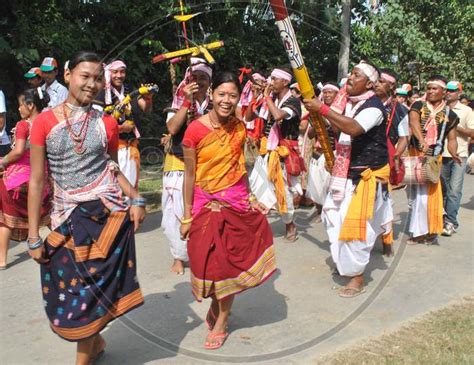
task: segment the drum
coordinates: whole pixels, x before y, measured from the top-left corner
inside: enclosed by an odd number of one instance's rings
[[[431,183],[435,184],[439,182],[441,170],[441,158],[438,156],[403,156],[401,160],[405,168],[405,173],[404,178],[401,184],[422,184]]]

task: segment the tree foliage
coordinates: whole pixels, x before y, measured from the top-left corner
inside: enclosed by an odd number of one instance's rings
[[[365,24],[360,23],[355,26],[353,35],[354,51],[362,57],[366,57],[378,64],[396,69],[406,81],[410,81],[416,85],[423,86],[421,81],[431,73],[440,73],[451,79],[457,79],[462,81],[467,89],[472,91],[474,87],[472,78],[473,48],[474,3],[468,0],[451,0],[447,1],[431,0],[403,1],[399,0],[387,0],[380,8]]]
[[[132,85],[147,82],[156,82],[160,87],[160,92],[154,103],[155,113],[143,116],[145,129],[142,134],[146,136],[158,136],[164,131],[163,110],[171,101],[171,86],[167,63],[151,64],[153,55],[186,47],[179,26],[169,15],[179,13],[179,1],[173,0],[18,0],[3,4],[0,19],[0,86],[9,98],[9,121],[17,121],[15,96],[24,86],[23,74],[28,68],[39,65],[44,56],[55,56],[61,65],[77,51],[83,49],[94,50],[103,55],[106,62],[119,57],[128,63],[127,78]],[[352,0],[351,45],[351,63],[367,57],[382,65],[391,65],[406,78],[416,79],[417,73],[424,73],[431,68],[440,70],[465,82],[472,74],[472,41],[473,6],[462,0],[445,1],[425,0],[410,1],[394,0],[384,1],[376,13],[371,13],[364,0]],[[189,38],[196,43],[224,40],[225,47],[214,52],[218,68],[235,70],[245,65],[266,73],[276,65],[287,65],[287,58],[280,40],[268,2],[260,0],[237,1],[231,0],[186,0],[186,12],[201,12],[188,25]],[[336,80],[340,37],[340,0],[286,0],[287,5],[313,82]],[[179,76],[187,65],[181,63]]]

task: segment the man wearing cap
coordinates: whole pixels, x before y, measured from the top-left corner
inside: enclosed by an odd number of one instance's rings
[[[264,156],[258,158],[250,178],[251,187],[258,200],[269,209],[276,205],[286,227],[285,239],[289,242],[295,242],[298,237],[295,225],[293,221],[294,215],[294,197],[302,193],[301,184],[298,180],[298,176],[304,169],[304,163],[299,153],[298,144],[299,129],[301,117],[301,101],[293,96],[289,86],[293,77],[289,70],[281,68],[276,68],[271,73],[270,80],[263,92],[265,103],[260,110],[259,115],[265,119],[265,128],[261,143],[260,153]],[[291,153],[291,160],[298,162],[290,172],[285,164]]]
[[[10,139],[7,133],[6,126],[6,106],[5,97],[3,92],[0,88],[0,157],[3,157],[10,152]]]
[[[161,226],[168,240],[173,261],[170,271],[178,275],[184,275],[184,263],[188,261],[187,242],[181,239],[180,229],[181,225],[181,219],[184,215],[183,187],[184,177],[184,159],[182,141],[187,127],[192,121],[209,112],[213,108],[208,91],[211,84],[212,74],[212,67],[202,58],[192,57],[191,62],[192,66],[186,70],[185,77],[176,90],[171,106],[168,110],[167,119],[167,129],[171,136],[171,145],[166,155],[163,176],[162,210],[163,214]]]
[[[409,110],[408,102],[409,96],[409,94],[407,90],[402,87],[398,88],[396,88],[395,93],[397,102],[408,110]]]
[[[139,134],[140,126],[138,115],[138,110],[148,113],[152,111],[152,94],[142,95],[137,98],[132,99],[128,106],[130,113],[123,113],[122,117],[118,120],[119,139],[118,156],[118,163],[121,171],[133,187],[138,187],[140,167],[140,153],[138,148],[140,133]],[[122,60],[115,60],[104,67],[105,86],[103,91],[99,94],[94,102],[96,108],[102,108],[112,107],[124,100],[133,90],[129,85],[125,83],[127,66]]]
[[[39,67],[32,67],[34,68],[30,68],[28,72],[24,74],[25,79],[26,78],[28,85],[32,88],[36,88],[40,86],[41,86],[42,82],[41,71]]]
[[[45,82],[42,87],[42,90],[47,92],[50,98],[50,102],[48,104],[48,108],[51,109],[64,102],[68,96],[68,92],[67,88],[56,80],[58,73],[58,64],[55,58],[49,57],[44,58],[40,67],[41,74],[42,78]]]
[[[462,92],[462,86],[460,82],[456,81],[451,81],[447,84],[446,101],[451,110],[456,113],[459,118],[459,123],[456,128],[457,136],[457,153],[461,160],[461,164],[456,163],[453,159],[446,146],[445,147],[442,155],[443,159],[441,178],[443,192],[444,212],[445,210],[443,233],[444,236],[450,236],[455,232],[459,225],[457,218],[461,200],[466,163],[468,155],[469,138],[474,138],[474,113],[472,109],[458,101]]]
[[[440,158],[446,141],[448,151],[455,162],[461,165],[461,160],[457,154],[456,127],[459,121],[458,117],[444,101],[447,83],[445,78],[441,75],[435,75],[430,77],[427,84],[426,101],[416,101],[411,107],[409,114],[409,123],[412,133],[409,150],[409,156],[423,156]],[[429,245],[438,244],[438,236],[443,230],[443,200],[441,182],[433,183],[429,182],[409,185],[407,189],[409,204],[409,232],[411,236],[407,244],[416,244],[421,243]]]
[[[304,100],[307,109],[313,112],[317,112],[324,117],[341,132],[336,149],[336,158],[331,178],[328,195],[323,206],[322,219],[329,237],[331,254],[339,274],[350,278],[349,283],[339,291],[339,296],[347,298],[354,297],[364,292],[364,272],[370,258],[370,253],[378,236],[389,231],[393,215],[392,209],[387,198],[389,173],[386,131],[386,112],[383,104],[373,91],[379,76],[379,72],[376,67],[369,63],[362,61],[353,68],[346,84],[347,100],[343,114],[339,114],[317,99]]]

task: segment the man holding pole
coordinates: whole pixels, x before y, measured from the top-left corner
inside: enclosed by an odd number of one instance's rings
[[[383,104],[373,91],[380,72],[372,65],[366,62],[361,62],[353,68],[347,82],[347,102],[343,115],[337,113],[317,99],[304,99],[305,106],[311,112],[316,112],[324,117],[341,132],[336,150],[336,161],[332,173],[328,195],[324,204],[322,217],[331,243],[331,254],[340,275],[350,277],[350,282],[338,292],[341,297],[349,298],[354,297],[364,292],[364,272],[370,258],[371,251],[378,236],[389,231],[393,215],[388,196],[388,184],[390,171],[388,160],[386,129],[387,115]]]

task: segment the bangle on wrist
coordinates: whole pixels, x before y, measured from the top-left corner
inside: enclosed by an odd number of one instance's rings
[[[188,218],[186,218],[182,217],[180,220],[181,224],[188,224],[192,222],[193,220],[193,218],[192,217]]]
[[[323,104],[320,106],[319,113],[320,115],[324,117],[326,117],[328,114],[330,110],[329,106],[325,104]]]
[[[146,198],[140,197],[134,199],[130,199],[130,204],[131,206],[146,207],[147,202]]]
[[[38,248],[42,246],[43,245],[43,241],[39,236],[38,238],[35,242],[31,243],[28,241],[32,238],[36,238],[34,237],[29,237],[27,243],[27,245],[29,250],[33,250]]]
[[[189,109],[191,106],[191,102],[187,99],[185,99],[182,104],[182,108],[183,107],[187,109]]]

